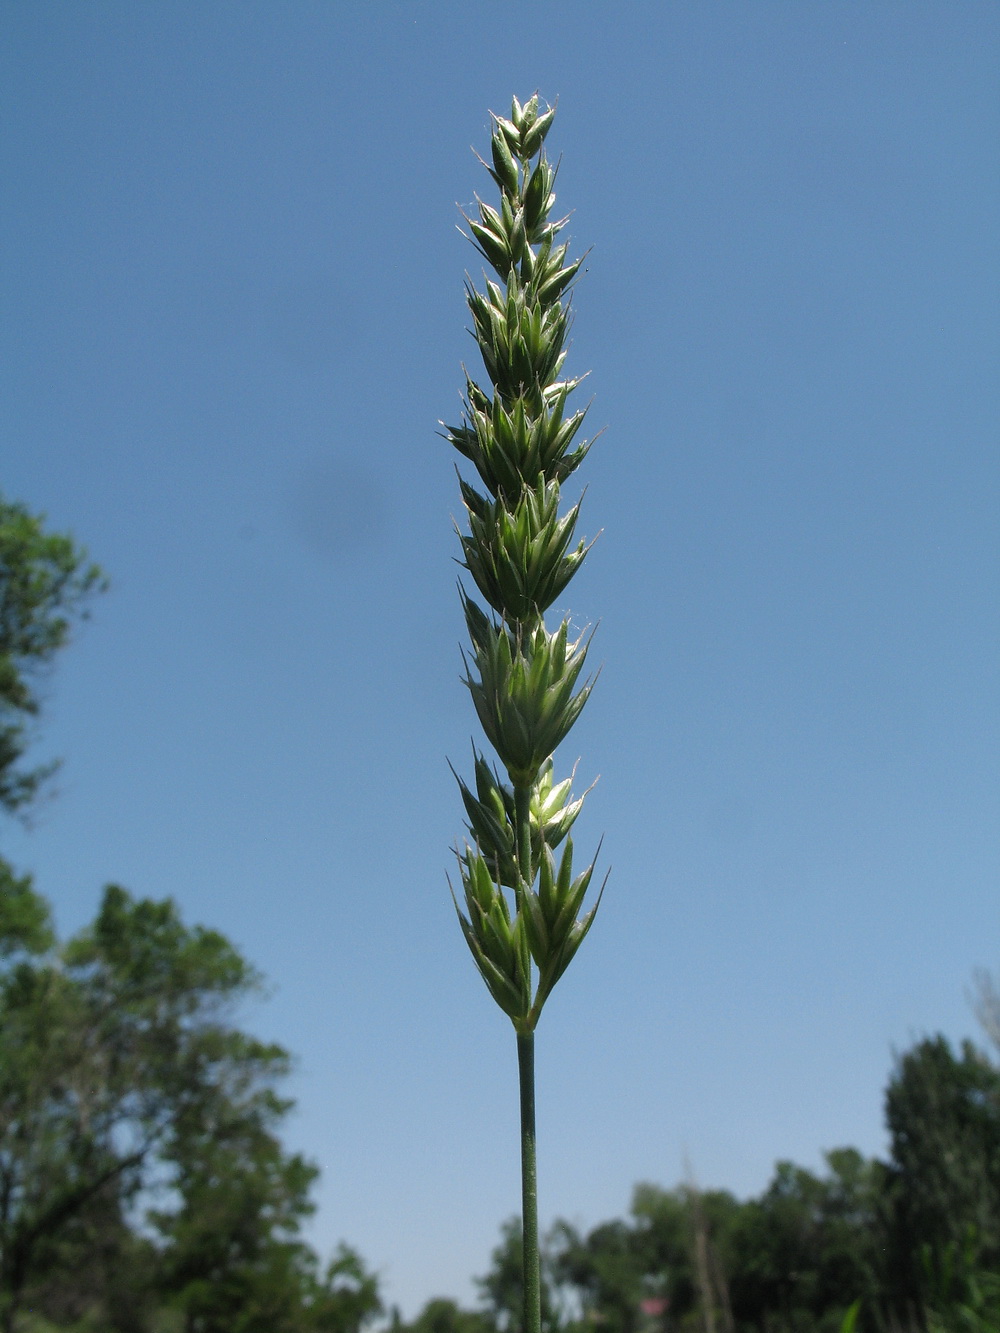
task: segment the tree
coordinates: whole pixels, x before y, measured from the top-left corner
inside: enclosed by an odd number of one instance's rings
[[[136,900],[119,887],[108,887],[95,923],[61,948],[43,948],[48,927],[43,902],[21,883],[0,978],[0,1329],[12,1333],[24,1302],[56,1319],[96,1318],[103,1328],[139,1333],[153,1307],[165,1302],[182,1313],[186,1333],[297,1333],[303,1329],[354,1333],[380,1307],[375,1282],[352,1251],[341,1251],[324,1275],[298,1234],[316,1169],[301,1157],[285,1153],[275,1132],[291,1104],[275,1088],[290,1066],[283,1048],[260,1042],[231,1025],[232,1006],[256,989],[258,975],[218,932],[184,925],[173,903]]]
[[[633,1333],[637,1330],[715,1327],[718,1333],[727,1333],[730,1327],[726,1269],[728,1238],[741,1205],[726,1191],[697,1191],[690,1184],[669,1191],[647,1182],[635,1186],[629,1220],[617,1219],[600,1224],[583,1237],[564,1221],[553,1228],[553,1270],[560,1282],[574,1290],[587,1322],[594,1322],[615,1333]]]
[[[312,1279],[307,1292],[307,1315],[304,1328],[319,1333],[359,1333],[383,1308],[376,1276],[368,1271],[362,1259],[353,1249],[342,1243],[329,1263],[321,1280]],[[456,1333],[479,1333],[468,1326]]]
[[[491,1266],[487,1273],[475,1280],[491,1326],[501,1333],[525,1333],[525,1315],[524,1252],[521,1219],[513,1216],[501,1226],[501,1240],[491,1253]],[[541,1326],[545,1333],[556,1333],[562,1323],[556,1299],[551,1257],[545,1244],[539,1246],[540,1298]]]
[[[790,1162],[779,1162],[767,1191],[741,1208],[731,1239],[730,1257],[732,1309],[738,1328],[786,1330],[837,1330],[854,1301],[861,1299],[872,1305],[880,1293],[879,1267],[880,1243],[879,1203],[884,1171],[878,1163],[864,1159],[855,1149],[845,1148],[825,1153],[828,1171],[820,1177]]]
[[[988,971],[984,969],[977,969],[974,978],[974,991],[973,1006],[977,1019],[996,1051],[1000,1053],[1000,991]]]
[[[18,766],[29,742],[29,724],[40,712],[39,680],[59,649],[67,643],[73,618],[86,618],[88,597],[107,586],[102,572],[68,536],[44,531],[44,516],[34,515],[20,503],[7,501],[0,494],[0,807],[10,812],[21,810],[36,796],[43,781],[55,770],[55,762],[28,771]]]
[[[921,1041],[899,1059],[886,1093],[886,1119],[891,1138],[891,1159],[887,1187],[893,1266],[893,1285],[899,1298],[928,1292],[932,1274],[960,1259],[973,1272],[1000,1273],[1000,1071],[966,1040],[957,1056],[943,1035]]]
[[[886,1091],[886,1116],[891,1138],[891,1160],[868,1159],[849,1146],[824,1153],[826,1170],[818,1173],[781,1161],[761,1195],[741,1202],[723,1190],[699,1191],[690,1183],[668,1191],[648,1182],[635,1187],[629,1216],[607,1220],[584,1234],[566,1221],[557,1221],[541,1249],[543,1322],[549,1333],[581,1333],[596,1327],[611,1333],[918,1333],[992,1333],[1000,1327],[1000,1070],[966,1041],[957,1054],[942,1036],[921,1041],[898,1059]],[[523,1270],[518,1220],[506,1222],[489,1271],[479,1282],[489,1325],[501,1333],[522,1333]],[[482,1316],[442,1303],[439,1328],[422,1326],[420,1333],[483,1333],[472,1321]]]
[[[554,1259],[555,1271],[562,1283],[575,1289],[586,1322],[599,1324],[613,1333],[634,1333],[639,1324],[643,1279],[643,1265],[635,1243],[635,1233],[625,1220],[616,1219],[600,1224],[583,1237],[566,1222],[557,1222],[554,1232],[556,1247]]]
[[[437,1297],[430,1299],[411,1323],[404,1324],[395,1309],[390,1327],[390,1333],[496,1333],[496,1326],[487,1315],[479,1311],[464,1311],[454,1299]]]
[[[0,859],[0,962],[22,952],[30,954],[44,953],[54,942],[47,903],[33,890],[33,882],[30,875],[18,876],[6,862]]]
[[[653,1333],[657,1330],[697,1333],[789,1333],[839,1329],[853,1301],[866,1297],[872,1309],[879,1293],[878,1260],[881,1244],[879,1201],[884,1169],[849,1148],[827,1153],[828,1173],[819,1177],[790,1163],[779,1163],[770,1186],[757,1198],[742,1203],[724,1190],[698,1190],[690,1183],[669,1191],[648,1183],[634,1190],[630,1218],[604,1222],[582,1237],[564,1221],[553,1230],[552,1269],[559,1283],[573,1292],[588,1324],[597,1324],[613,1333]]]
[[[23,1214],[31,1187],[39,1188],[53,1162],[40,1160],[52,1126],[35,1123],[26,1109],[61,1055],[73,1056],[61,1038],[49,1041],[44,1034],[72,1008],[61,977],[52,969],[30,966],[27,960],[46,954],[54,944],[47,904],[34,890],[30,875],[19,875],[0,858],[0,967],[8,965],[0,980],[0,1184],[0,1321],[9,1329],[31,1261],[38,1263],[53,1249],[52,1229],[39,1216],[28,1222]],[[103,574],[69,536],[45,532],[43,518],[0,495],[0,809],[9,814],[24,811],[56,768],[55,761],[31,770],[19,766],[41,707],[39,686],[57,651],[68,642],[72,620],[86,618],[88,597],[106,586]],[[95,1254],[112,1231],[122,1232],[122,1223],[106,1196],[81,1198],[75,1211],[69,1200],[75,1185],[68,1180],[61,1200],[50,1200],[55,1211],[68,1210],[61,1239],[64,1247],[89,1229]],[[16,1216],[26,1223],[18,1229]]]
[[[164,1143],[184,1090],[176,1087],[179,1070],[191,1066],[218,1028],[205,1015],[219,998],[244,990],[252,979],[244,963],[219,935],[183,929],[171,904],[134,903],[121,889],[109,888],[94,926],[60,951],[15,959],[0,983],[0,1300],[8,1329],[27,1289],[44,1285],[55,1270],[59,1248],[95,1207],[111,1200],[122,1210],[142,1187],[144,1170]]]

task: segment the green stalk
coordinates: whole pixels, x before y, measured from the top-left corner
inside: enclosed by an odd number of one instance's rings
[[[580,501],[560,515],[561,495],[591,446],[577,437],[587,411],[567,406],[580,380],[562,373],[570,321],[569,293],[581,265],[557,239],[567,219],[551,220],[556,172],[543,147],[555,114],[534,96],[523,105],[514,98],[509,119],[493,115],[488,173],[499,191],[498,208],[478,199],[476,214],[465,218],[474,244],[494,275],[480,291],[467,279],[466,297],[485,377],[480,384],[467,372],[463,419],[443,433],[474,472],[473,480],[459,479],[469,532],[459,530],[464,566],[474,586],[460,592],[472,649],[465,656],[466,680],[479,720],[508,780],[475,748],[475,788],[458,778],[470,837],[457,853],[465,911],[455,902],[465,940],[491,996],[513,1023],[517,1037],[520,1098],[525,1333],[542,1333],[537,1201],[533,1035],[542,1007],[590,928],[597,906],[578,918],[595,864],[574,875],[571,830],[583,802],[571,796],[571,778],[555,781],[552,759],[588,699],[593,681],[581,677],[590,641],[571,636],[568,614],[550,631],[544,614],[559,599],[590,548],[574,537]]]
[[[515,829],[517,865],[522,888],[530,889],[534,879],[532,868],[530,807],[532,788],[516,784],[514,788],[515,808]]]
[[[534,1070],[534,1032],[517,1033],[521,1135],[522,1233],[524,1314],[523,1333],[541,1333],[540,1282],[540,1261],[538,1229]],[[517,784],[514,788],[516,838],[519,879],[524,890],[530,890],[533,882],[531,858],[530,805],[531,789]]]
[[[538,1226],[534,1083],[534,1032],[517,1034],[520,1098],[524,1311],[524,1333],[541,1333],[541,1298]]]

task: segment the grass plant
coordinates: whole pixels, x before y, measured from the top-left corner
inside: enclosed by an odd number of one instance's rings
[[[466,218],[470,238],[489,269],[482,291],[467,279],[466,298],[487,384],[467,376],[461,423],[444,429],[445,437],[475,470],[475,484],[459,478],[468,531],[459,531],[463,565],[475,588],[459,587],[471,647],[464,654],[465,678],[482,728],[504,774],[475,747],[473,783],[458,779],[467,821],[467,840],[456,850],[464,909],[455,900],[461,928],[484,983],[515,1029],[519,1069],[525,1312],[523,1333],[541,1333],[534,1090],[534,1032],[544,1004],[590,929],[600,900],[581,915],[596,863],[574,874],[571,830],[584,800],[572,795],[572,776],[555,781],[553,753],[567,736],[590,695],[594,678],[583,676],[591,639],[572,630],[566,614],[549,630],[544,615],[564,592],[590,548],[575,536],[581,503],[562,509],[562,488],[586,457],[591,442],[579,438],[587,408],[570,407],[581,378],[563,378],[572,288],[583,259],[569,259],[567,242],[559,240],[567,219],[552,220],[556,167],[547,159],[544,145],[556,112],[533,96],[522,105],[515,97],[509,117],[491,115],[491,162],[482,161],[499,193],[497,207],[477,199],[477,214]]]

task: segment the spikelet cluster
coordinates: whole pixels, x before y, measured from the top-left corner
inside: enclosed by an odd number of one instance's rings
[[[491,163],[483,162],[499,191],[498,208],[477,199],[478,215],[465,217],[472,241],[495,276],[487,276],[483,292],[467,280],[466,297],[489,388],[467,375],[462,422],[444,429],[445,438],[474,466],[479,485],[459,480],[469,531],[459,532],[463,564],[476,592],[460,591],[471,647],[465,655],[465,680],[483,730],[508,780],[475,749],[473,786],[458,778],[470,835],[457,855],[466,911],[456,905],[463,933],[488,990],[521,1034],[534,1030],[542,1005],[588,932],[598,906],[579,916],[595,863],[574,876],[571,829],[584,800],[572,797],[572,778],[555,782],[552,757],[585,706],[594,681],[583,676],[590,641],[572,634],[567,619],[549,631],[544,614],[564,590],[590,549],[576,537],[579,502],[560,513],[561,489],[591,447],[579,437],[587,408],[570,410],[569,401],[580,380],[561,378],[570,320],[568,296],[582,259],[570,260],[559,235],[568,219],[551,220],[556,170],[543,149],[556,109],[541,107],[537,95],[522,105],[514,98],[509,118],[492,115]]]

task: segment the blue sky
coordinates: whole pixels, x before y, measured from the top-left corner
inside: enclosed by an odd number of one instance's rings
[[[502,1220],[519,1208],[514,1035],[472,970],[444,882],[462,811],[444,756],[466,769],[476,722],[460,674],[453,461],[435,422],[455,418],[469,339],[461,283],[477,256],[456,232],[457,210],[490,184],[468,147],[488,148],[488,113],[537,88],[560,108],[550,140],[575,253],[590,247],[567,370],[591,371],[592,425],[607,428],[586,461],[582,532],[604,532],[570,591],[574,618],[599,625],[593,651],[604,673],[558,764],[598,783],[577,828],[580,853],[597,847],[613,871],[595,929],[547,1007],[538,1035],[541,1211],[589,1226],[625,1210],[635,1181],[677,1182],[686,1152],[702,1185],[757,1192],[780,1156],[817,1168],[823,1148],[884,1149],[880,1102],[894,1052],[925,1033],[973,1034],[966,993],[975,966],[1000,967],[997,823],[999,8],[982,3],[329,3],[12,3],[2,20],[4,342],[0,486],[88,545],[113,585],[53,676],[38,756],[65,755],[59,790],[28,831],[6,826],[3,853],[35,873],[65,932],[89,920],[105,881],[178,901],[187,918],[223,929],[270,978],[273,994],[245,1020],[298,1054],[289,1138],[324,1169],[312,1239],[324,1250],[344,1236],[382,1273],[386,1295],[409,1314],[434,1293],[470,1299]]]

